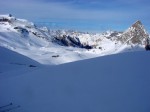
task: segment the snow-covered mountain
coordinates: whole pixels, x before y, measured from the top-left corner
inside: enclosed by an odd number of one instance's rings
[[[122,52],[125,50],[127,51],[138,50],[143,47],[143,43],[142,43],[146,37],[148,37],[146,31],[143,26],[139,21],[134,24],[126,31],[125,32],[109,31],[102,33],[98,33],[94,34],[90,33],[79,32],[68,30],[52,30],[45,28],[47,27],[40,28],[38,27],[33,23],[23,19],[18,19],[9,14],[10,15],[0,15],[0,46],[7,48],[26,56],[43,64],[59,64],[84,59],[100,56],[108,55],[117,53]]]
[[[143,51],[120,53],[126,51],[144,50],[143,46],[143,42],[148,36],[141,22],[137,22],[124,32],[109,31],[99,34],[93,34],[80,32],[60,30],[50,30],[46,28],[37,28],[34,24],[23,19],[18,19],[9,15],[1,15],[0,18],[0,112],[150,112],[150,75],[149,62],[150,52]],[[61,64],[59,65],[46,65],[44,64]],[[81,59],[88,59],[88,60],[76,61]],[[75,61],[72,63],[65,63]],[[109,56],[103,56],[108,54]]]
[[[146,31],[144,27],[140,21],[136,21],[132,26],[123,33],[121,37],[121,41],[124,43],[125,42],[128,44],[141,44],[142,45],[143,44],[145,39],[149,37],[149,35]]]

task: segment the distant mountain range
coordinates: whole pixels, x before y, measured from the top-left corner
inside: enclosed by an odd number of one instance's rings
[[[100,56],[113,54],[126,51],[131,51],[140,50],[144,49],[144,43],[145,39],[149,37],[149,35],[140,21],[137,21],[132,25],[127,30],[123,32],[113,31],[107,31],[103,33],[91,33],[79,32],[71,30],[52,30],[45,27],[40,28],[38,27],[33,23],[23,19],[19,19],[14,17],[10,14],[8,15],[0,15],[0,46],[7,48],[24,55],[37,61],[44,64],[58,64],[75,61],[79,60],[84,59]]]

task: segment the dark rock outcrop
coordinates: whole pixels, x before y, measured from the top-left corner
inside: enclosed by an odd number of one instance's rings
[[[56,43],[58,43],[65,46],[70,46],[75,47],[88,49],[92,49],[92,46],[88,45],[85,45],[80,42],[79,38],[75,37],[67,36],[68,35],[65,35],[61,36],[53,37],[56,39],[54,40],[58,42]]]

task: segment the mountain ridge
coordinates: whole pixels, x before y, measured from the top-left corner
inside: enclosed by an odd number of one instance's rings
[[[141,21],[139,20],[137,20],[134,24],[130,25],[132,26],[130,27],[125,31],[121,37],[123,40],[124,43],[126,40],[130,40],[126,43],[131,44],[135,44],[135,43],[139,44],[143,44],[145,39],[150,37],[149,36],[149,35],[146,31]]]
[[[91,34],[89,33],[80,32],[69,30],[52,30],[45,27],[41,28],[38,27],[33,23],[23,19],[17,19],[10,14],[8,15],[0,15],[0,46],[7,48],[19,53],[36,60],[37,61],[44,64],[49,64],[53,63],[58,64],[75,61],[76,60],[85,59],[100,56],[108,55],[126,51],[130,51],[141,50],[140,47],[144,49],[144,45],[143,43],[145,39],[149,37],[149,36],[144,27],[140,21],[135,22],[131,27],[124,32],[110,31],[109,31],[102,33]],[[56,56],[58,57],[54,59],[55,55]],[[65,52],[65,54],[62,53]]]

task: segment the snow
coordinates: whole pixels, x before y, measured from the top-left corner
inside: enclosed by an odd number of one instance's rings
[[[5,48],[1,47],[0,48],[0,74],[3,73],[8,72],[10,73],[17,70],[18,71],[20,69],[28,68],[29,65],[33,65],[38,66],[40,65],[38,62],[34,61],[29,58],[14,52]],[[0,77],[1,79],[1,74]]]
[[[144,46],[137,44],[127,44],[127,39],[124,44],[118,41],[117,40],[118,35],[121,36],[121,32],[111,38],[110,35],[117,32],[109,31],[102,34],[93,34],[61,30],[63,31],[51,31],[46,28],[37,28],[33,23],[23,19],[17,19],[8,15],[0,15],[0,18],[6,18],[10,20],[7,22],[0,22],[0,112],[8,110],[14,112],[150,112],[150,72],[149,66],[150,60],[149,61],[150,53],[143,50]],[[68,46],[62,46],[57,43],[53,42],[53,37],[57,35],[70,35],[74,38],[78,37],[83,45],[83,43],[94,46],[96,47],[92,49],[86,49]],[[11,103],[13,105],[6,106]],[[128,52],[130,51],[137,51],[135,52]]]
[[[35,24],[24,19],[18,19],[14,17],[7,15],[0,15],[0,17],[5,18],[9,19],[8,20],[7,22],[5,21],[0,22],[0,46],[7,48],[25,56],[26,56],[42,64],[51,65],[55,64],[55,65],[76,61],[91,58],[108,55],[118,53],[138,50],[142,50],[143,46],[139,47],[133,47],[135,46],[134,44],[132,48],[130,45],[120,43],[120,42],[116,41],[117,37],[113,37],[109,39],[111,34],[116,33],[117,35],[115,36],[121,35],[121,33],[119,33],[111,31],[107,31],[106,33],[100,34],[92,34],[79,32],[62,30],[54,31],[49,30],[46,28],[38,28],[34,25]],[[55,42],[54,41],[54,37],[57,36],[64,36],[62,35],[66,35],[70,36],[75,39],[78,38],[80,42],[84,45],[94,46],[93,47],[93,49],[89,50],[81,48],[70,47],[66,46],[62,46]],[[59,57],[54,57],[57,55]]]
[[[96,47],[101,47],[102,49],[97,48],[90,50],[88,50],[80,48],[69,47],[61,46],[52,42],[52,41],[46,39],[40,38],[31,33],[31,31],[34,32],[39,32],[37,33],[47,38],[51,38],[42,33],[44,32],[40,33],[40,30],[34,29],[35,28],[29,29],[29,33],[21,33],[18,31],[14,29],[8,24],[7,26],[0,25],[1,26],[0,29],[4,29],[0,31],[0,46],[7,48],[26,56],[42,64],[50,64],[48,65],[55,64],[59,64],[66,63],[79,60],[101,56],[113,54],[119,52],[115,52],[116,48],[118,48],[114,41],[113,42],[110,40],[100,36],[101,35],[95,35],[92,40],[89,40],[90,39],[90,35],[88,34],[83,35],[85,34],[79,36],[81,41],[83,41],[87,43],[89,41],[89,44],[93,45],[95,41],[99,38],[101,38],[102,41],[97,42],[98,46]],[[59,57],[57,58],[52,58],[53,55],[59,55]],[[123,49],[119,51],[123,51]],[[120,50],[118,49],[117,49],[118,51]],[[6,26],[6,30],[5,28]]]
[[[150,53],[148,52],[135,52],[125,53],[107,56],[80,61],[64,64],[52,66],[48,65],[39,65],[36,63],[37,67],[33,68],[27,66],[10,64],[11,63],[32,64],[36,62],[27,58],[23,56],[6,49],[0,48],[1,53],[0,58],[1,65],[0,70],[0,106],[6,105],[12,102],[14,106],[16,105],[20,105],[20,107],[11,111],[14,112],[51,112],[49,111],[56,112],[115,112],[150,112],[150,76],[149,61]],[[8,68],[13,68],[13,71],[9,71]],[[4,63],[7,63],[7,65],[3,66]]]

